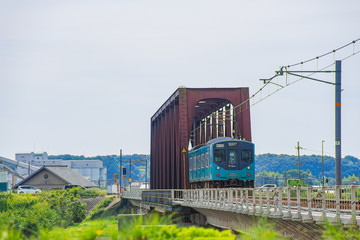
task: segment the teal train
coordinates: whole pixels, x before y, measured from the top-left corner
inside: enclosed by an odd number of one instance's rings
[[[189,152],[189,180],[191,188],[202,188],[237,187],[254,187],[255,171],[255,165],[254,161],[255,157],[254,152],[254,144],[247,141],[234,139],[227,137],[221,137],[209,141],[203,146],[196,147]]]

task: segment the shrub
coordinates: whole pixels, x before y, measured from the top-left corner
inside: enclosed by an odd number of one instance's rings
[[[19,231],[26,236],[30,236],[36,234],[42,229],[50,229],[56,226],[66,227],[82,221],[85,217],[85,204],[80,202],[75,194],[69,191],[63,190],[59,191],[44,192],[40,194],[2,194],[0,200],[1,205],[0,214],[0,224],[5,230],[8,229],[11,234],[11,230]]]

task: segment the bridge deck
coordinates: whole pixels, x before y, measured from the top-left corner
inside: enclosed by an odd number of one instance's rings
[[[351,226],[360,225],[360,186],[337,186],[335,187],[297,187],[293,188],[283,187],[261,189],[261,188],[237,188],[215,189],[170,190],[127,191],[122,194],[124,198],[132,199],[141,201],[143,205],[155,206],[170,209],[175,206],[181,206],[190,207],[196,209],[207,209],[228,212],[245,214],[250,216],[265,217],[309,223],[324,224],[326,221],[341,224],[346,227]]]

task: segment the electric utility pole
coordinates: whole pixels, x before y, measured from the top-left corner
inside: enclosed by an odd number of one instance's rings
[[[325,182],[324,171],[324,161],[323,154],[324,156],[323,146],[325,145],[323,145],[325,141],[323,139],[322,142],[322,186],[325,186]]]
[[[329,84],[335,86],[335,156],[336,164],[335,162],[336,174],[336,185],[342,185],[341,178],[341,105],[342,107],[341,100],[341,60],[336,60],[335,63],[335,71],[302,71],[304,70],[298,71],[288,71],[288,67],[281,67],[272,78],[266,79],[259,79],[265,83],[269,83],[276,77],[281,76],[285,73],[292,76],[299,77],[302,79],[307,79],[323,83]],[[335,83],[327,81],[322,80],[315,78],[303,75],[301,74],[314,74],[317,73],[335,73]],[[289,84],[283,85],[278,84],[272,83],[279,86],[283,88]],[[355,43],[355,41],[352,42]]]
[[[342,184],[341,179],[341,61],[336,61],[335,64],[335,141],[336,169],[336,185],[340,185]]]
[[[297,149],[298,161],[298,163],[294,165],[297,166],[298,166],[298,177],[300,181],[301,179],[301,173],[300,169],[301,171],[300,167],[301,163],[300,165],[300,149],[304,149],[301,147],[300,146],[299,142],[297,142],[297,146],[294,148]]]
[[[120,149],[120,158],[119,173],[119,186],[118,191],[120,197],[120,193],[122,188],[122,149]]]

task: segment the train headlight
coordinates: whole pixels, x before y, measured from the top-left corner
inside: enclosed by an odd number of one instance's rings
[[[249,166],[246,168],[249,170],[252,168]]]
[[[250,173],[246,175],[249,177],[252,175]]]
[[[218,170],[220,170],[220,167],[218,166],[215,168]]]

